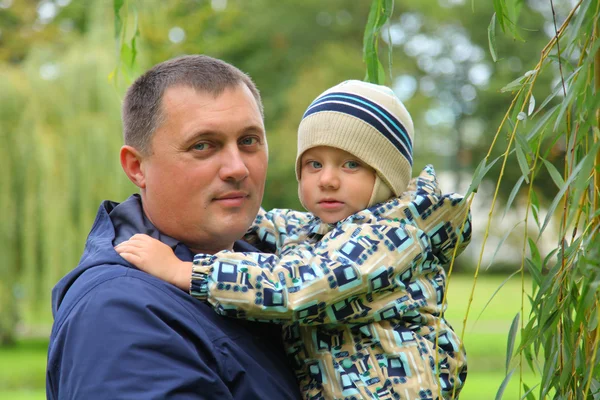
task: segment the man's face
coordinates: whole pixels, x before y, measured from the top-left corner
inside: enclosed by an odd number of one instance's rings
[[[215,98],[212,94],[200,92],[185,86],[172,87],[166,90],[162,98],[163,123],[155,132],[151,142],[151,153],[143,158],[141,165],[144,181],[141,192],[144,210],[147,216],[161,232],[181,241],[196,252],[211,253],[230,248],[235,240],[240,239],[252,222],[262,201],[268,161],[266,137],[262,117],[254,97],[245,85],[241,84],[226,90]]]

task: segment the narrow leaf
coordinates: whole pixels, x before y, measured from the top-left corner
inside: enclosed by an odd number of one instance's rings
[[[122,20],[120,16],[120,11],[124,4],[124,0],[113,0],[114,21],[115,33],[115,38],[118,42],[120,39],[120,37],[122,26],[123,25]]]
[[[514,318],[511,325],[507,341],[506,365],[506,373],[508,374],[509,367],[513,352],[519,324],[520,317],[520,313],[517,313]]]
[[[543,277],[537,266],[533,264],[531,260],[527,259],[525,259],[525,265],[529,271],[534,281],[538,287],[541,286],[542,280],[543,282]]]
[[[545,219],[539,234],[541,235],[550,221],[558,204],[573,181],[579,176],[580,172],[586,175],[589,174],[594,164],[595,157],[599,147],[600,143],[599,141],[593,145],[585,156],[573,170],[571,174],[559,192],[555,197],[549,208]]]
[[[505,31],[505,8],[504,1],[502,0],[494,0],[493,3],[494,9],[497,16],[498,22],[500,26],[504,33]]]
[[[496,18],[496,14],[495,12],[492,16],[490,23],[488,26],[488,43],[490,51],[490,53],[494,62],[497,62],[496,38],[495,36]]]
[[[564,186],[564,181],[561,175],[558,171],[554,165],[545,159],[542,159],[542,160],[552,179],[559,190]]]
[[[533,387],[529,388],[527,384],[523,383],[523,387],[525,391],[524,395],[521,398],[521,400],[536,400],[534,395],[533,394],[534,389],[535,389],[540,385],[538,384],[534,385]]]
[[[538,227],[538,229],[540,225],[538,217],[539,207],[539,201],[537,196],[535,192],[531,190],[530,194],[531,200],[531,208],[533,216]]]
[[[524,136],[517,130],[515,133],[515,138],[517,142],[521,148],[523,152],[531,157],[533,157],[532,151],[530,147],[530,145],[525,136]]]
[[[525,177],[521,176],[511,191],[509,196],[501,219],[505,219],[504,218],[509,210],[525,179]]]
[[[535,98],[532,93],[530,99],[528,109],[528,116],[531,116],[533,113],[535,109],[535,105],[536,103]]]
[[[533,140],[537,136],[538,132],[542,132],[545,131],[541,128],[545,128],[551,121],[551,118],[556,116],[559,108],[560,104],[558,104],[547,111],[544,115],[530,131],[526,134],[527,140]]]
[[[522,148],[517,141],[516,144],[515,149],[516,147],[517,160],[522,173],[522,175],[525,179],[525,183],[529,183],[528,177],[530,170],[529,172],[529,167],[527,159],[524,152]]]
[[[531,255],[532,260],[531,260],[534,265],[539,265],[539,269],[541,270],[541,255],[535,243],[531,238],[527,238],[530,249]]]
[[[514,225],[511,229],[506,231],[502,237],[495,250],[490,261],[485,269],[486,271],[491,267],[496,256],[504,243],[517,226],[518,226],[524,221],[520,221]]]
[[[472,193],[476,193],[479,186],[483,178],[487,173],[500,158],[501,156],[495,159],[488,165],[486,165],[486,159],[484,158],[477,167],[474,173],[474,177],[465,195],[466,198]]]
[[[517,270],[510,275],[499,285],[491,296],[486,303],[477,317],[475,321],[478,321],[483,314],[485,310],[487,307],[495,297],[496,295],[509,280],[516,275],[520,273],[521,272]]]
[[[550,101],[560,93],[562,93],[562,83],[558,82],[553,89],[552,93],[545,99],[539,107],[535,114],[539,113]],[[582,67],[577,67],[565,80],[565,84],[570,85],[570,84],[576,75],[577,73]],[[559,105],[555,106],[556,107]]]
[[[519,88],[523,85],[524,80],[524,76],[521,76],[500,89],[501,92],[504,92],[513,91]]]
[[[505,390],[515,370],[516,369],[512,369],[506,376],[501,384],[495,397],[495,400],[501,400]]]

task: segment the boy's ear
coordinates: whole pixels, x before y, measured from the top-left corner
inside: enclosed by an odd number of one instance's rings
[[[146,185],[144,172],[142,166],[143,158],[139,151],[128,145],[121,146],[120,155],[120,161],[123,169],[128,178],[137,186],[141,189],[144,189]]]

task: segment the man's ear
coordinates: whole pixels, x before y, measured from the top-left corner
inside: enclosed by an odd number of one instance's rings
[[[139,151],[128,145],[121,146],[120,155],[120,162],[125,173],[132,182],[141,189],[144,189],[146,185],[144,172],[142,166],[143,158]]]

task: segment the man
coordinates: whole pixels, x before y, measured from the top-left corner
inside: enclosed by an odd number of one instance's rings
[[[253,220],[262,201],[267,165],[267,148],[260,95],[251,80],[234,66],[205,56],[184,56],[157,65],[136,80],[127,92],[123,107],[124,144],[120,153],[121,164],[128,177],[141,191],[120,204],[108,200],[102,204],[88,238],[79,266],[60,281],[53,290],[54,324],[50,341],[47,372],[47,398],[52,399],[120,399],[204,398],[215,399],[282,399],[299,397],[297,385],[283,353],[278,326],[221,318],[208,306],[175,287],[136,269],[118,256],[113,247],[136,233],[146,233],[171,246],[180,259],[190,261],[195,253],[213,253],[226,249],[253,251],[250,245],[238,242]]]

